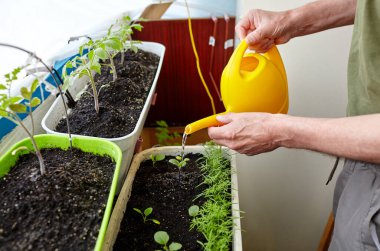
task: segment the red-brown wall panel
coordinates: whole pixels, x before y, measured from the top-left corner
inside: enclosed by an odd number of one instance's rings
[[[162,69],[158,82],[157,89],[158,95],[156,105],[151,107],[147,120],[146,125],[155,125],[155,121],[163,119],[171,125],[185,125],[191,122],[212,114],[211,104],[203,86],[197,71],[195,58],[190,39],[187,19],[182,20],[162,20],[143,22],[144,28],[142,32],[136,32],[132,38],[144,41],[152,41],[161,43],[165,45],[166,51]],[[203,76],[214,99],[215,105],[218,113],[224,111],[224,107],[217,94],[212,83],[209,73],[211,71],[218,87],[219,88],[221,74],[226,63],[233,51],[233,46],[225,50],[224,45],[226,38],[230,39],[234,37],[234,31],[235,19],[231,18],[227,23],[224,18],[219,18],[216,23],[211,19],[192,19],[192,27],[194,38],[200,61]],[[212,46],[209,45],[209,38],[214,34],[214,28],[216,28],[216,39],[213,65],[210,70],[210,59]]]

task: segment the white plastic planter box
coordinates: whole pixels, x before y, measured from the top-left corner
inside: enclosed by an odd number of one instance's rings
[[[182,149],[181,146],[169,146],[167,147],[163,147],[151,148],[143,151],[136,155],[135,156],[132,162],[127,176],[119,195],[111,216],[107,230],[103,248],[103,251],[108,251],[112,250],[118,234],[121,222],[125,213],[128,201],[130,197],[135,176],[140,166],[140,163],[149,159],[151,154],[155,155],[159,153],[163,153],[167,156],[176,156],[180,154]],[[230,150],[229,151],[231,158],[231,182],[232,204],[232,215],[234,223],[233,230],[233,236],[232,251],[242,251],[242,242],[240,218],[240,214],[238,192],[238,187],[236,163],[236,153]],[[204,153],[204,146],[185,146],[185,154],[190,153]]]
[[[150,108],[155,91],[159,74],[161,69],[165,50],[165,48],[162,44],[151,42],[142,42],[142,44],[138,44],[139,49],[156,54],[160,57],[159,63],[153,83],[135,128],[132,133],[129,134],[122,137],[114,138],[105,138],[117,144],[121,149],[123,153],[123,158],[119,178],[118,187],[120,188],[125,177],[134,152],[135,145],[141,133]],[[61,98],[57,98],[52,105],[42,120],[42,127],[47,133],[54,134],[66,134],[64,133],[56,132],[55,129],[58,123],[65,115],[64,108]],[[76,97],[85,87],[89,80],[84,77],[83,78],[77,79],[75,83],[69,90],[73,97]]]

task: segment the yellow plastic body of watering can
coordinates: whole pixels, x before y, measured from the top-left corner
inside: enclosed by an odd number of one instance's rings
[[[187,125],[185,129],[185,134],[190,134],[206,127],[224,125],[216,119],[216,116],[222,114],[230,112],[257,112],[280,113],[287,113],[289,105],[287,79],[285,69],[280,55],[275,45],[267,52],[262,54],[254,53],[245,54],[248,46],[244,39],[235,50],[232,55],[223,71],[221,78],[221,95],[226,112],[207,117]]]

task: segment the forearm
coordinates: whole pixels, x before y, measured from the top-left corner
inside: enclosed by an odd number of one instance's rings
[[[306,118],[286,116],[281,115],[277,116],[274,128],[275,141],[281,146],[292,148],[306,149],[343,157],[358,160],[375,163],[380,163],[380,113],[373,115],[369,115],[345,118],[327,119]]]
[[[333,28],[352,24],[354,23],[356,6],[356,0],[320,0],[318,1],[312,2],[301,7],[288,11],[289,22],[292,24],[289,26],[294,28],[292,32],[293,33],[292,37],[302,36]]]

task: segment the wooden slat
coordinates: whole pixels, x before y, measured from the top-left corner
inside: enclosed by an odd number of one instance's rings
[[[318,247],[318,251],[327,251],[329,247],[331,239],[333,233],[334,225],[334,221],[333,214],[331,213],[328,219],[327,223],[325,227],[324,232],[321,239]]]

